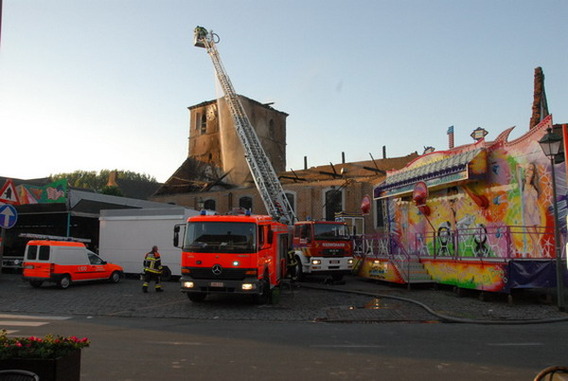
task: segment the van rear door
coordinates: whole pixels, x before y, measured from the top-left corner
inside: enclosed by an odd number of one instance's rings
[[[25,252],[24,259],[23,276],[27,277],[42,278],[48,279],[51,274],[52,266],[50,262],[50,246],[44,245],[28,245]]]

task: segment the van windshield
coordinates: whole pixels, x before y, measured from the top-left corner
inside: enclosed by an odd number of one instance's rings
[[[256,224],[250,223],[226,222],[189,222],[187,227],[183,250],[191,252],[212,253],[252,253],[256,251]]]

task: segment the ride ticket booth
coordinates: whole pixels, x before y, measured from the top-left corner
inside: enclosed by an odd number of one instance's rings
[[[553,202],[557,202],[561,211],[560,220],[564,238],[566,209],[564,194],[553,201],[552,182],[550,162],[539,147],[539,141],[552,126],[552,116],[548,116],[539,124],[517,139],[507,141],[512,128],[503,132],[492,142],[482,138],[472,144],[422,155],[402,169],[388,173],[385,181],[374,189],[374,201],[384,203],[388,221],[387,234],[364,237],[364,252],[359,272],[362,277],[401,283],[430,282],[486,291],[507,292],[515,288],[538,288],[555,287],[554,221]],[[565,184],[566,174],[563,163],[555,166],[557,184]]]

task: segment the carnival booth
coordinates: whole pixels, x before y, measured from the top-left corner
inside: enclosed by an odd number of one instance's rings
[[[523,136],[509,142],[508,137],[513,128],[505,130],[493,142],[484,141],[485,131],[478,128],[472,135],[476,141],[472,144],[422,155],[402,169],[388,173],[385,181],[374,189],[374,200],[383,204],[384,217],[388,224],[385,234],[365,236],[360,243],[360,260],[359,275],[363,277],[401,283],[432,282],[485,291],[508,292],[515,288],[531,288],[554,287],[556,280],[556,260],[553,201],[558,205],[559,239],[564,242],[566,209],[566,171],[563,163],[554,165],[558,199],[553,200],[551,161],[542,151],[539,142],[553,125],[551,114]],[[559,242],[559,248],[564,248],[563,242]]]

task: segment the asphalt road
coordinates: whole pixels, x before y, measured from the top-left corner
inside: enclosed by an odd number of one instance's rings
[[[119,380],[250,380],[448,380],[532,380],[539,370],[549,365],[563,364],[566,360],[568,323],[540,325],[489,326],[461,324],[385,323],[380,324],[342,323],[323,323],[287,321],[194,320],[163,318],[83,317],[66,320],[53,320],[38,327],[21,327],[20,334],[41,336],[50,333],[91,338],[92,344],[82,352],[82,381]]]

